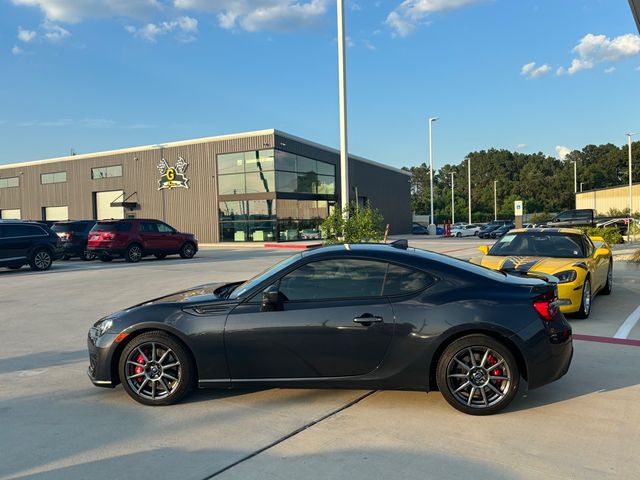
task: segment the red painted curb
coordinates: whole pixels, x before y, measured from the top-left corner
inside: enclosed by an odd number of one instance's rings
[[[609,337],[597,336],[574,334],[573,337],[574,340],[587,341],[592,342],[614,344],[640,347],[640,340],[628,339],[621,339]]]

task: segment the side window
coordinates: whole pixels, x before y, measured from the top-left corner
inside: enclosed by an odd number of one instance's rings
[[[390,264],[389,265],[384,285],[383,294],[391,296],[396,295],[400,295],[414,293],[423,289],[434,283],[434,278],[425,272]]]
[[[46,236],[45,231],[41,228],[35,225],[4,225],[4,232],[3,236],[6,238],[16,237],[39,236]]]
[[[356,259],[332,259],[308,263],[287,275],[280,280],[280,292],[284,298],[291,301],[298,300],[313,300],[376,297],[381,296],[387,264],[382,262]]]
[[[142,233],[156,233],[158,232],[158,228],[156,224],[155,223],[147,222],[140,222],[139,227],[139,232]]]
[[[595,248],[594,244],[592,242],[587,236],[583,237],[583,241],[585,246],[585,249],[586,257],[590,257],[594,254]]]
[[[158,223],[157,225],[156,223],[157,229],[160,233],[172,233],[176,230],[166,224],[162,223]]]

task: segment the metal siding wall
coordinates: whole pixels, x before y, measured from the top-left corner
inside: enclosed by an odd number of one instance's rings
[[[610,209],[624,210],[628,208],[629,204],[629,186],[619,187],[585,192],[576,194],[576,208],[595,209],[598,215],[607,215]],[[633,209],[634,212],[640,212],[640,184],[634,184],[632,189]]]
[[[143,150],[111,155],[104,155],[0,170],[0,178],[20,176],[20,186],[16,188],[0,189],[0,209],[21,209],[22,219],[42,219],[42,207],[68,205],[70,219],[91,219],[94,215],[93,192],[115,190],[124,190],[126,197],[135,193],[129,200],[138,202],[140,208],[133,212],[137,218],[153,218],[162,219],[162,192],[158,190],[159,172],[156,168],[161,159],[160,148],[153,150]],[[274,135],[256,136],[178,146],[163,149],[163,156],[172,167],[181,155],[189,165],[186,173],[190,189],[164,190],[166,221],[176,228],[195,234],[202,243],[215,243],[219,240],[218,223],[217,178],[216,156],[221,153],[237,152],[273,148]],[[91,169],[96,166],[123,165],[123,177],[91,179]],[[67,183],[40,185],[40,174],[67,171]]]

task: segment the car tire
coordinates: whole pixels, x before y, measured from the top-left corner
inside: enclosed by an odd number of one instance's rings
[[[151,331],[140,335],[132,339],[124,349],[119,359],[119,376],[124,389],[130,397],[142,404],[152,406],[161,406],[168,405],[178,402],[190,391],[193,381],[193,365],[191,357],[183,345],[172,336],[162,331]]]
[[[180,257],[184,259],[189,259],[193,258],[196,252],[195,245],[191,242],[185,242],[181,248],[180,251]]]
[[[610,295],[612,291],[613,275],[613,263],[611,260],[609,263],[607,277],[607,281],[605,285],[602,289],[600,293],[603,295]]]
[[[470,415],[490,415],[498,412],[511,403],[518,391],[520,379],[519,367],[513,353],[500,341],[483,334],[474,334],[457,339],[447,346],[439,358],[436,373],[436,379],[438,387],[446,401],[457,410]]]
[[[576,312],[575,317],[581,319],[585,319],[589,317],[592,305],[592,291],[590,278],[591,277],[587,276],[583,285],[580,309]]]
[[[80,257],[84,261],[91,261],[96,259],[96,254],[88,250],[84,250]]]
[[[166,258],[167,254],[154,254],[154,256],[158,259],[162,259]]]
[[[142,258],[143,254],[142,245],[134,243],[129,246],[126,251],[124,257],[127,262],[131,263],[135,263],[139,262]]]
[[[100,261],[107,263],[113,261],[113,257],[112,257],[108,255],[102,255],[99,257]]]
[[[456,235],[457,238],[459,238],[463,235],[459,232],[457,232]]]
[[[37,271],[43,271],[48,270],[51,266],[53,262],[53,258],[50,251],[43,248],[41,248],[34,251],[30,257],[29,264],[32,270]]]

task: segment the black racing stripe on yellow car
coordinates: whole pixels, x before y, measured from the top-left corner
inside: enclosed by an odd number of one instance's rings
[[[576,267],[581,268],[586,271],[589,271],[588,267],[585,263],[581,262],[579,262],[573,265],[573,267]]]
[[[499,270],[515,270],[519,272],[526,273],[542,261],[538,259],[536,259],[525,261],[526,257],[509,257],[504,260],[500,266]]]

